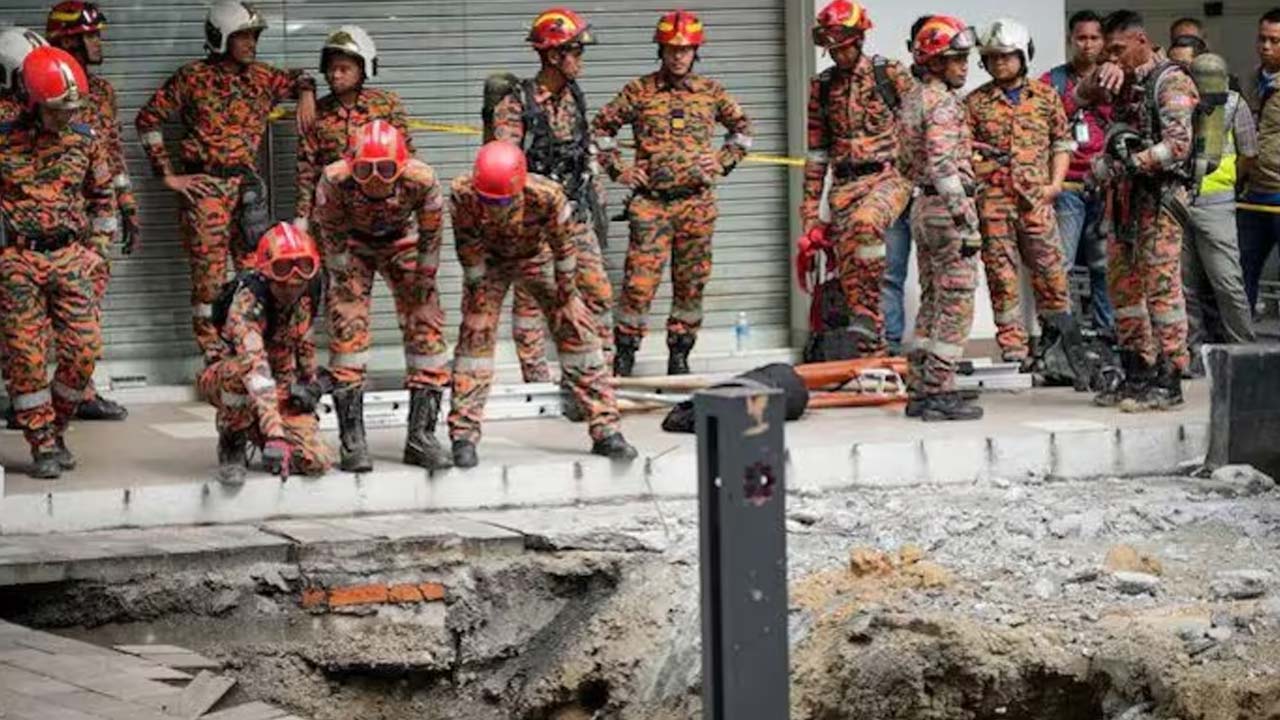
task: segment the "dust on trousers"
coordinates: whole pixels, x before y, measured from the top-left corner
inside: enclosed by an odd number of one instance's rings
[[[4,368],[8,392],[27,443],[37,452],[52,451],[83,398],[102,346],[94,279],[103,262],[96,252],[76,242],[57,250],[46,253],[11,247],[0,250],[0,314],[6,319],[2,326]],[[46,353],[52,335],[58,365],[51,385],[48,379]]]
[[[712,271],[712,238],[718,213],[714,191],[706,189],[691,197],[667,202],[640,194],[634,196],[630,205],[630,241],[625,265],[624,282],[616,315],[618,333],[641,339],[646,333],[648,313],[662,279],[663,270],[670,258],[673,289],[672,307],[667,324],[668,335],[696,336],[703,322],[703,295]]]
[[[1116,327],[1119,346],[1140,355],[1147,366],[1154,366],[1159,356],[1164,355],[1181,371],[1190,363],[1187,347],[1187,319],[1181,274],[1182,227],[1172,214],[1151,197],[1139,199],[1136,208],[1136,230],[1132,243],[1115,233],[1108,239],[1108,287],[1116,312]]]
[[[327,300],[330,342],[330,369],[338,386],[360,386],[365,380],[371,344],[371,300],[375,275],[381,274],[392,294],[403,339],[406,364],[406,388],[446,388],[450,380],[449,359],[443,335],[444,316],[435,281],[435,266],[419,268],[417,238],[415,233],[392,242],[370,242],[350,240],[340,245],[325,239],[323,255],[328,279]]]
[[[977,278],[976,259],[962,257],[963,234],[958,228],[944,198],[933,196],[918,197],[911,209],[912,237],[918,239],[918,264],[921,292],[921,302],[915,328],[916,353],[912,353],[909,371],[909,388],[913,395],[922,396],[954,392],[956,367],[963,354],[972,326]]]
[[[218,331],[212,321],[214,302],[227,278],[229,264],[238,272],[244,269],[250,258],[252,250],[244,240],[238,220],[241,202],[241,178],[205,176],[210,192],[191,201],[182,198],[180,212],[180,234],[190,267],[193,326],[197,344],[207,359],[215,358],[222,345]]]
[[[613,288],[607,273],[601,248],[592,223],[575,219],[570,230],[577,257],[577,287],[583,302],[598,324],[606,367],[612,367],[614,350],[612,327]],[[525,382],[549,382],[551,377],[546,360],[546,323],[536,298],[522,284],[515,284],[513,304],[513,337]]]
[[[981,255],[986,274],[994,318],[997,326],[997,340],[1004,358],[1011,361],[1025,359],[1029,353],[1028,333],[1023,321],[1019,274],[1020,261],[1025,264],[1029,273],[1037,312],[1040,316],[1071,311],[1069,285],[1062,245],[1055,212],[1051,203],[1042,201],[1032,204],[1002,190],[990,188],[977,201],[983,242]]]
[[[884,319],[880,301],[882,283],[886,265],[885,231],[904,213],[911,196],[912,186],[891,165],[878,175],[850,182],[834,184],[829,195],[831,218],[828,237],[836,249],[840,280],[851,315],[850,329],[854,336],[859,355],[866,357],[885,355]]]
[[[479,442],[487,399],[494,377],[494,350],[501,309],[509,288],[514,284],[523,288],[533,298],[548,321],[555,340],[563,374],[578,404],[587,414],[591,439],[599,440],[620,431],[620,419],[600,344],[600,331],[580,297],[559,298],[550,268],[554,262],[550,249],[545,247],[532,258],[513,260],[489,256],[483,266],[463,269],[468,273],[464,289],[463,318],[454,363],[452,406],[448,421],[451,439]]]
[[[229,355],[206,367],[196,381],[201,396],[217,409],[216,425],[220,433],[244,433],[253,445],[261,448],[269,438],[262,437],[260,422],[244,382],[253,369],[245,357]],[[284,438],[292,449],[291,465],[301,474],[316,476],[324,474],[333,464],[333,454],[320,437],[318,417],[313,413],[304,413],[296,411],[287,400],[287,388],[277,390],[279,414]]]

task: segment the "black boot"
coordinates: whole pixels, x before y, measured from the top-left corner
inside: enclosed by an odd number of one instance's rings
[[[930,396],[924,400],[921,416],[925,422],[980,420],[985,413],[982,408],[965,400],[957,392],[951,392]]]
[[[405,464],[419,466],[431,470],[440,470],[452,467],[452,459],[450,453],[446,451],[434,434],[439,415],[441,402],[441,391],[434,389],[419,388],[411,390],[409,423],[403,459]]]
[[[640,345],[640,338],[630,335],[615,331],[615,340],[616,352],[614,360],[614,374],[618,377],[631,377],[634,371],[635,357]]]
[[[221,483],[228,485],[240,485],[244,483],[246,475],[247,457],[247,447],[245,434],[240,432],[220,431],[218,441],[217,452],[219,466],[216,475],[217,480]]]
[[[1181,373],[1168,358],[1161,356],[1156,366],[1149,374],[1148,380],[1139,392],[1122,402],[1121,410],[1125,412],[1140,412],[1160,410],[1166,410],[1182,404],[1184,400],[1181,387]]]
[[[478,456],[476,446],[473,442],[466,440],[454,440],[452,443],[452,454],[454,465],[459,468],[467,469],[476,467],[478,464]]]
[[[689,373],[688,357],[696,341],[696,336],[684,334],[686,335],[669,335],[667,341],[669,352],[667,375],[685,375]]]
[[[363,385],[336,388],[332,394],[339,425],[340,437],[340,468],[345,471],[359,473],[371,471],[373,466],[369,454],[363,416]]]
[[[622,461],[630,461],[638,457],[638,452],[633,446],[629,444],[620,432],[616,432],[593,442],[591,453]]]
[[[84,401],[78,406],[75,417],[80,420],[89,421],[124,421],[128,415],[128,410],[118,403],[96,394],[92,399]]]
[[[61,477],[62,467],[58,459],[57,451],[33,451],[32,455],[33,461],[28,474],[32,479],[49,480],[55,480]]]
[[[1134,393],[1132,385],[1142,373],[1142,359],[1135,353],[1122,349],[1118,352],[1119,366],[1112,365],[1102,368],[1100,375],[1100,387],[1092,402],[1099,407],[1118,407],[1126,397],[1132,397]]]
[[[1085,340],[1074,317],[1069,313],[1063,312],[1042,316],[1042,323],[1045,329],[1043,344],[1046,354],[1056,341],[1061,342],[1062,350],[1072,374],[1074,389],[1078,392],[1097,391],[1102,389],[1102,382],[1100,377],[1099,358],[1091,354],[1086,346]]]
[[[55,456],[62,470],[72,470],[76,468],[77,464],[77,460],[67,446],[63,437],[59,437],[56,441],[55,446]]]

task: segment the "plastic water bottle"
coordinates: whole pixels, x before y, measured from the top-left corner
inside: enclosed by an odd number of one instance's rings
[[[735,343],[735,353],[742,356],[746,351],[750,336],[750,323],[745,311],[740,311],[737,316],[737,320],[734,327]]]

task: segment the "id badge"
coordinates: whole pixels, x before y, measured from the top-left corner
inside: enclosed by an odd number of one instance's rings
[[[1075,141],[1081,145],[1087,144],[1090,140],[1090,130],[1087,123],[1083,121],[1077,121],[1073,126],[1073,132]]]

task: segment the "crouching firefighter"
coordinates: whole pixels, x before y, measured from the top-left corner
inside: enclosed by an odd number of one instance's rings
[[[560,184],[573,206],[571,234],[577,254],[577,281],[582,300],[598,323],[606,367],[613,363],[612,287],[603,260],[599,231],[604,213],[597,191],[591,153],[591,140],[586,100],[578,83],[585,47],[597,43],[589,23],[574,11],[557,7],[540,14],[533,22],[528,39],[540,57],[541,69],[534,78],[520,81],[506,74],[490,77],[488,91],[496,92],[496,85],[505,82],[505,93],[486,118],[486,129],[491,139],[510,141],[524,149],[530,171]],[[526,382],[549,381],[544,349],[544,319],[537,303],[522,286],[516,286],[513,305],[516,346]],[[573,398],[566,379],[561,378],[567,400]]]
[[[454,362],[452,405],[449,422],[454,464],[467,469],[478,464],[476,445],[480,437],[485,405],[494,374],[494,339],[502,305],[511,284],[522,285],[538,302],[552,329],[563,374],[571,384],[576,402],[587,413],[593,453],[619,460],[633,460],[638,454],[620,432],[620,417],[601,348],[600,330],[581,298],[577,280],[577,255],[572,236],[573,210],[561,186],[539,175],[529,174],[523,152],[511,143],[494,141],[484,145],[477,155],[473,174],[456,177],[451,186],[451,213],[457,252],[464,273],[463,316]]]
[[[444,318],[436,285],[443,228],[443,196],[434,171],[425,163],[411,157],[405,136],[388,121],[376,120],[360,129],[354,149],[346,158],[326,167],[316,193],[316,218],[321,235],[328,282],[327,298],[330,342],[330,366],[336,382],[334,397],[341,435],[341,468],[354,473],[372,470],[363,420],[363,395],[371,343],[371,300],[375,276],[381,274],[392,292],[403,337],[407,385],[411,399],[409,425],[403,456],[404,463],[435,470],[451,466],[449,454],[434,436],[444,388],[449,381],[448,355],[442,332]]]
[[[216,360],[204,369],[197,381],[201,395],[217,408],[219,481],[236,485],[244,482],[249,445],[260,450],[266,470],[285,479],[291,474],[321,475],[332,465],[331,453],[319,436],[316,409],[324,379],[316,358],[312,324],[320,301],[319,254],[313,238],[292,225],[283,223],[272,227],[260,240],[251,266],[225,285],[215,301],[213,321],[222,343]]]
[[[1104,189],[1106,204],[1104,228],[1108,235],[1108,286],[1114,303],[1122,369],[1095,398],[1096,404],[1136,411],[1168,408],[1182,403],[1181,374],[1188,364],[1187,325],[1180,266],[1183,235],[1189,222],[1187,187],[1209,162],[1197,162],[1195,125],[1200,97],[1192,77],[1179,65],[1165,60],[1153,47],[1136,12],[1119,11],[1108,17],[1104,29],[1112,58],[1076,89],[1081,100],[1098,102],[1116,97],[1116,123],[1109,131],[1103,153],[1094,160],[1090,181]],[[1222,136],[1221,112],[1214,112],[1219,125],[1213,137]]]

